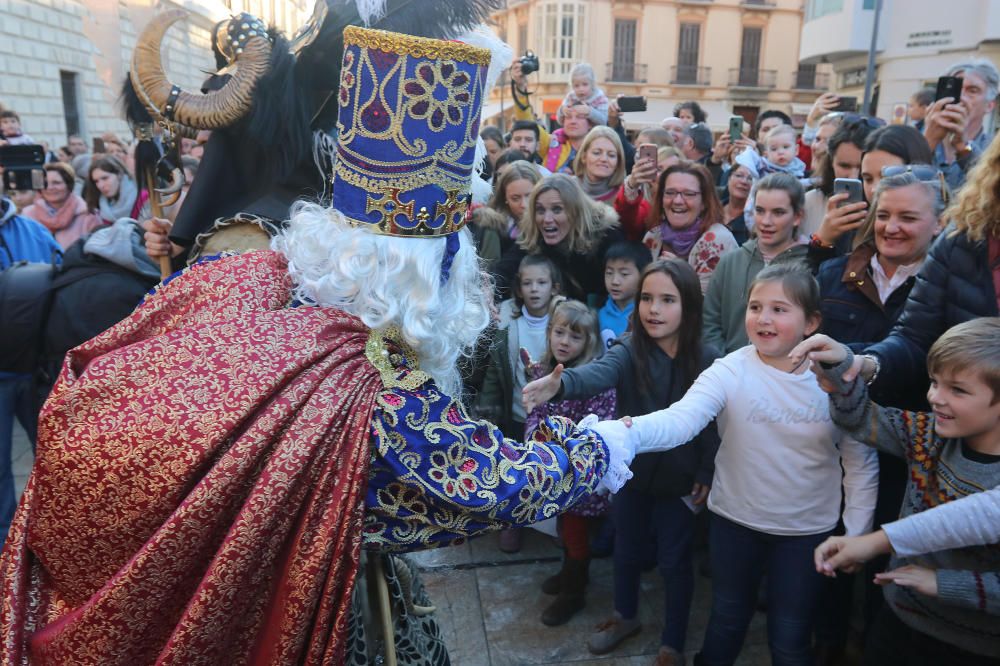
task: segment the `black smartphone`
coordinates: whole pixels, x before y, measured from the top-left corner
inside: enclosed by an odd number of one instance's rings
[[[833,191],[834,195],[842,193],[848,193],[848,198],[838,204],[838,207],[850,204],[864,201],[863,187],[861,181],[857,179],[835,178]]]
[[[735,142],[741,138],[743,133],[744,119],[740,116],[731,116],[729,120],[729,137],[731,142]]]
[[[857,102],[857,96],[840,96],[836,107],[832,108],[834,112],[851,113],[857,112],[858,107]]]
[[[952,98],[956,103],[960,101],[963,87],[963,78],[955,76],[942,76],[938,78],[935,95],[935,102],[944,98]]]
[[[103,154],[106,152],[106,148],[105,143],[103,139],[98,137],[93,139],[93,147],[92,152],[95,154]]]
[[[621,112],[639,112],[647,110],[647,102],[645,96],[623,96],[618,99],[618,107]]]

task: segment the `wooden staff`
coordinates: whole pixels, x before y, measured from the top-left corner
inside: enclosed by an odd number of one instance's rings
[[[154,218],[163,218],[162,206],[155,188],[155,176],[152,170],[147,170],[145,174],[145,181],[152,213]],[[159,263],[161,276],[161,280],[169,277],[172,273],[172,264],[168,244],[168,251],[166,255],[159,257]]]

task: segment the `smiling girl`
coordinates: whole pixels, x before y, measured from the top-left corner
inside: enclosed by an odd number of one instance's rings
[[[751,281],[766,266],[773,264],[804,264],[807,253],[807,247],[796,242],[796,230],[802,219],[804,190],[796,177],[777,172],[762,179],[758,182],[755,201],[756,237],[746,242],[736,251],[728,253],[719,261],[705,295],[705,326],[704,331],[706,342],[728,353],[745,346],[749,342],[743,320]]]
[[[822,580],[813,567],[812,552],[837,526],[843,480],[844,524],[851,535],[868,531],[874,506],[877,469],[874,455],[862,445],[843,436],[832,421],[827,400],[806,363],[794,363],[787,354],[820,325],[818,285],[805,268],[778,265],[761,271],[750,287],[744,327],[751,343],[719,360],[699,376],[684,397],[665,410],[632,419],[629,433],[638,453],[669,450],[684,444],[716,418],[721,438],[708,505],[713,515],[709,533],[714,603],[699,660],[707,664],[732,664],[738,655],[755,608],[760,580],[767,574],[768,634],[773,662],[784,664],[812,664],[811,641],[813,618]]]
[[[719,440],[714,424],[691,438],[691,444],[671,451],[638,455],[631,464],[633,478],[615,496],[612,509],[616,529],[614,553],[614,615],[587,641],[590,652],[603,655],[642,629],[638,619],[639,585],[650,535],[654,535],[659,570],[664,580],[665,606],[660,649],[667,653],[683,653],[694,581],[691,549],[695,518],[692,507],[705,501],[711,482]],[[681,398],[700,372],[709,367],[718,354],[701,343],[702,296],[696,273],[687,263],[677,258],[652,262],[643,270],[632,313],[631,333],[614,342],[601,359],[565,370],[558,364],[552,373],[525,386],[524,403],[528,409],[549,400],[572,400],[594,395],[614,387],[617,395],[616,415],[641,414],[663,409]]]
[[[559,529],[564,545],[564,555],[561,570],[543,582],[542,589],[546,594],[555,594],[557,598],[542,612],[542,623],[551,626],[562,625],[584,606],[590,558],[589,532],[596,519],[608,513],[610,505],[606,496],[591,495],[560,516],[558,522]],[[551,307],[547,332],[547,349],[540,363],[534,364],[527,358],[523,359],[528,368],[529,378],[535,379],[551,372],[555,366],[571,368],[587,364],[599,354],[601,349],[597,318],[594,312],[578,301],[562,300]],[[571,399],[540,403],[530,410],[526,423],[526,436],[549,416],[560,415],[579,421],[591,413],[605,419],[615,418],[615,390],[609,386],[602,391],[581,399]]]

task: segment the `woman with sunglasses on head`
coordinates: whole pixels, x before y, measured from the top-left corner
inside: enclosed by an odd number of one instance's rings
[[[965,185],[941,218],[949,222],[930,249],[896,325],[884,340],[866,349],[864,354],[856,357],[846,377],[851,380],[859,373],[871,384],[872,390],[886,396],[887,406],[897,406],[891,396],[919,387],[927,388],[926,356],[931,346],[945,331],[955,325],[975,318],[997,316],[1000,290],[1000,135],[994,138],[976,166],[970,171]]]
[[[884,166],[871,197],[871,210],[863,225],[855,235],[854,249],[848,254],[823,262],[817,277],[820,286],[824,333],[843,343],[856,344],[858,349],[883,339],[887,336],[901,313],[931,244],[940,231],[940,219],[947,202],[946,186],[936,167],[922,165],[908,166]],[[832,657],[843,653],[847,641],[853,582],[849,575],[827,581],[816,634],[820,654]],[[879,453],[879,481],[875,517],[876,526],[898,517],[907,481],[907,467],[900,459]],[[916,410],[925,404],[923,386],[915,385],[892,395],[873,392],[873,399],[880,404],[888,402]],[[870,582],[866,587],[866,617],[874,618],[883,596]]]
[[[841,204],[848,196],[844,194],[835,195],[828,200],[826,214],[819,228],[814,233],[810,233],[810,264],[816,271],[822,262],[850,251],[856,231],[866,220],[873,193],[884,167],[914,164],[931,164],[934,158],[926,140],[920,132],[909,126],[894,125],[881,127],[870,132],[865,139],[858,176],[836,176],[859,178],[862,182],[865,203]]]

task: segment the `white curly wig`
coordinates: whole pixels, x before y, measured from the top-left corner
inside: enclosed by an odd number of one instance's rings
[[[460,248],[454,259],[447,283],[441,285],[441,266],[446,242],[444,238],[398,238],[376,234],[366,229],[354,227],[338,211],[309,203],[297,203],[293,209],[288,229],[273,240],[272,247],[287,257],[295,295],[301,302],[336,308],[357,316],[369,327],[376,330],[396,326],[419,357],[420,369],[429,374],[443,391],[456,397],[461,394],[461,381],[457,363],[460,357],[471,353],[476,341],[489,323],[491,294],[490,280],[482,271],[469,229],[460,230]]]

